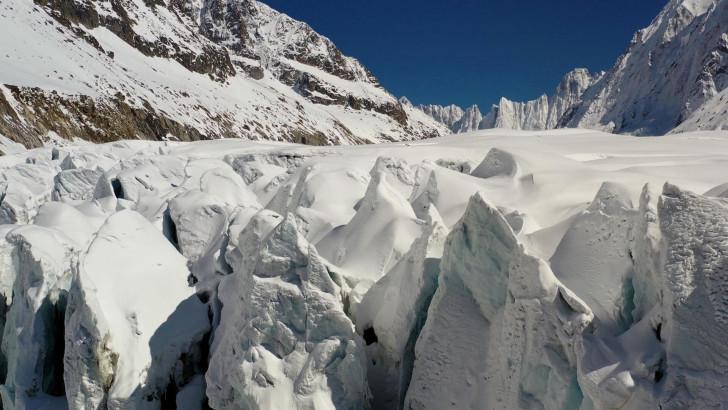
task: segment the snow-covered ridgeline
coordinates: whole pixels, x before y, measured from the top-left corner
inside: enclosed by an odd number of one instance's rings
[[[40,146],[52,136],[101,142],[121,139],[194,140],[228,137],[296,142],[314,145],[350,144],[419,139],[448,134],[447,129],[410,105],[403,105],[379,84],[375,77],[354,58],[343,55],[333,43],[306,25],[253,0],[180,0],[166,1],[118,0],[43,2],[22,0],[0,3],[0,134],[26,146]]]
[[[699,130],[719,130],[728,128],[728,74],[728,2],[721,0],[670,0],[649,26],[636,32],[626,50],[606,73],[590,73],[583,69],[576,69],[567,74],[551,96],[542,96],[532,101],[516,102],[503,98],[486,113],[481,113],[476,105],[464,111],[458,107],[420,106],[423,111],[455,132],[468,132],[479,129],[498,128],[542,130],[566,127],[590,128],[610,132],[643,135],[660,135],[670,132],[683,132]]]
[[[520,130],[545,130],[559,128],[566,126],[577,107],[581,104],[583,95],[586,90],[600,79],[603,73],[590,73],[587,69],[579,68],[573,70],[565,75],[560,83],[550,96],[544,95],[535,100],[523,102],[516,102],[503,97],[498,104],[492,106],[488,112],[483,113],[477,105],[471,106],[464,110],[456,105],[451,105],[446,107],[435,105],[422,105],[418,108],[439,122],[447,126],[455,133],[464,133],[483,129],[500,128]]]
[[[713,408],[726,401],[726,318],[725,231],[728,221],[724,174],[728,167],[728,134],[698,133],[643,139],[585,131],[497,132],[434,139],[426,143],[322,148],[228,140],[188,143],[128,141],[102,145],[58,145],[0,157],[3,190],[0,235],[0,323],[3,327],[0,355],[0,396],[6,408],[130,408],[299,409],[582,408]]]

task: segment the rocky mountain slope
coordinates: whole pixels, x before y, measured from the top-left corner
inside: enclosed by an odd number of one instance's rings
[[[549,129],[561,127],[575,127],[641,135],[660,135],[670,132],[723,129],[728,126],[728,2],[724,0],[671,0],[649,26],[637,32],[625,52],[607,73],[593,75],[583,70],[572,71],[563,80],[547,104],[543,98],[518,104],[503,98],[488,114],[482,116],[486,119],[478,125],[479,129],[498,127],[518,129]],[[473,128],[451,127],[454,132],[469,131]]]
[[[228,137],[302,142],[309,144],[343,144],[418,139],[445,134],[447,130],[418,110],[401,105],[358,60],[343,55],[330,40],[316,33],[310,27],[253,0],[62,0],[22,0],[0,3],[0,129],[0,133],[27,146],[37,146],[50,137],[79,138],[95,142],[134,138],[195,140]]]
[[[728,108],[728,104],[716,104],[715,98],[721,99],[721,94],[728,86],[728,2],[721,0],[672,0],[648,27],[637,32],[627,50],[602,80],[584,93],[584,101],[567,125],[603,129],[607,131],[654,135],[666,133],[677,127],[680,131],[700,129],[722,129],[728,125],[723,111]]]
[[[501,128],[521,130],[537,130],[552,129],[564,126],[570,119],[576,109],[581,103],[584,92],[601,77],[604,73],[591,73],[587,70],[579,68],[566,74],[551,96],[543,95],[535,100],[524,102],[514,102],[504,97],[486,113],[482,113],[476,104],[464,110],[457,106],[453,105],[445,107],[435,105],[419,106],[421,110],[443,124],[448,125],[451,130],[456,133],[469,132],[481,129]],[[451,115],[445,117],[441,113],[446,112]]]
[[[453,127],[456,122],[462,118],[464,114],[464,110],[460,107],[456,105],[443,106],[435,105],[420,105],[418,108],[439,122],[451,128]]]

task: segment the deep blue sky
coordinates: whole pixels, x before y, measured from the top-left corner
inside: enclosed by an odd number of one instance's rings
[[[668,0],[262,0],[272,7],[309,24],[317,31],[332,39],[345,54],[356,57],[375,73],[385,87],[396,95],[406,95],[415,103],[457,104],[465,106],[475,103],[486,109],[503,95],[516,100],[532,99],[545,92],[550,94],[564,73],[575,67],[586,67],[593,70],[607,70],[626,48],[636,29],[647,26]]]

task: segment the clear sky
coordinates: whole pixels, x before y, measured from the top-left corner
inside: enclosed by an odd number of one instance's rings
[[[543,93],[551,93],[564,73],[575,67],[584,67],[594,70],[607,70],[626,48],[635,31],[648,25],[668,0],[261,0],[274,8],[309,24],[318,32],[332,39],[345,54],[358,58],[378,77],[385,87],[398,96],[406,94],[415,104],[426,103],[470,105],[476,103],[484,110],[503,96],[516,100],[533,99]]]

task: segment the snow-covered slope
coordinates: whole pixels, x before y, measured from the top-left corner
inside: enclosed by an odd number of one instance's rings
[[[704,132],[641,138],[581,130],[527,131],[492,130],[415,142],[343,147],[313,147],[281,142],[254,142],[237,139],[191,142],[124,141],[104,144],[71,143],[0,156],[3,224],[0,228],[0,396],[4,408],[51,409],[141,408],[238,408],[467,409],[609,409],[718,408],[727,400],[726,317],[725,236],[728,206],[724,197],[728,167],[728,133]]]
[[[229,137],[291,141],[320,145],[420,139],[445,134],[447,130],[418,110],[401,103],[380,86],[372,74],[355,59],[344,56],[331,41],[306,26],[256,1],[192,0],[148,1],[138,0],[70,1],[64,2],[20,0],[0,3],[0,134],[31,147],[57,135],[67,139],[80,138],[93,141],[140,138],[193,140]]]
[[[600,129],[609,131],[653,135],[663,134],[678,126],[677,131],[685,131],[701,129],[721,129],[725,123],[723,111],[728,107],[719,95],[728,85],[728,77],[726,73],[728,46],[728,2],[720,0],[671,0],[648,27],[637,32],[627,50],[605,76],[584,94],[584,101],[567,125]]]
[[[671,0],[649,26],[636,32],[626,51],[607,73],[591,74],[583,69],[573,70],[565,76],[553,95],[545,102],[543,96],[533,101],[513,102],[504,98],[486,114],[477,129],[500,128],[538,130],[568,127],[588,128],[610,132],[643,135],[660,135],[670,132],[683,132],[699,130],[718,130],[728,128],[728,2],[721,0]],[[452,127],[450,116],[446,122],[442,116],[431,115],[443,109],[430,107],[424,111],[456,132],[467,132],[475,128]]]

